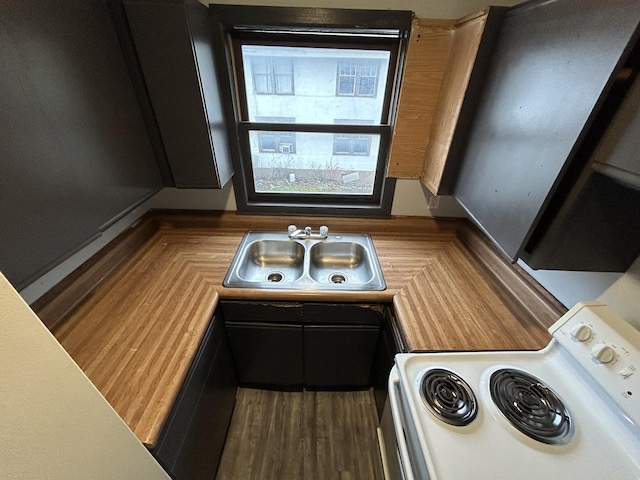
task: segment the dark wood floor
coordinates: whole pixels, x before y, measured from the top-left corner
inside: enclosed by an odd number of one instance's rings
[[[378,420],[372,391],[348,392],[281,392],[240,388],[238,392],[237,402],[216,480],[382,480],[383,476],[376,432]]]

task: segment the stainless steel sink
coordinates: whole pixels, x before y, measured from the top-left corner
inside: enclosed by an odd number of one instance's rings
[[[356,284],[367,284],[375,275],[370,261],[368,261],[369,253],[362,244],[354,242],[338,241],[334,242],[318,242],[310,248],[309,276],[319,283],[340,284],[350,282]]]
[[[345,291],[352,290],[384,290],[386,286],[371,237],[366,234],[331,234],[325,239],[289,239],[286,233],[248,231],[240,244],[223,282],[224,287],[271,289],[310,290],[308,289]]]
[[[291,241],[263,239],[251,242],[248,246],[243,257],[243,261],[239,264],[237,272],[238,276],[242,281],[251,282],[265,282],[269,283],[286,281],[291,282],[297,280],[302,276],[304,269],[304,259],[305,249],[300,243]]]

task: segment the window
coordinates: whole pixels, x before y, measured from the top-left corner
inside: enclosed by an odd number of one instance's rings
[[[275,152],[291,154],[295,152],[295,134],[292,132],[275,132],[266,131],[262,132],[259,132],[259,152]]]
[[[371,136],[367,135],[359,135],[340,133],[342,134],[335,134],[333,140],[333,155],[360,155],[367,156],[370,154]],[[336,119],[333,123],[343,125],[372,124],[375,122],[368,120]]]
[[[355,64],[358,81],[362,65],[376,65],[375,70],[389,71],[391,53],[388,48],[362,48],[356,43],[350,48],[342,48],[312,39],[306,39],[296,46],[270,41],[268,37],[262,44],[239,41],[236,47],[244,68],[236,74],[243,80],[240,95],[243,109],[241,113],[246,122],[240,124],[240,139],[244,140],[247,164],[252,176],[251,195],[255,198],[280,198],[284,195],[294,196],[311,195],[321,196],[332,201],[339,196],[370,196],[376,195],[376,183],[382,180],[379,168],[383,131],[380,127],[386,110],[385,97],[374,98],[355,104],[353,100],[335,96],[335,73],[345,61]],[[255,67],[257,60],[277,58],[282,64],[286,60],[299,72],[300,78],[294,97],[262,96],[251,85],[251,77],[244,74]],[[336,113],[345,115],[364,116],[378,120],[333,120]],[[357,172],[358,182],[342,181],[344,172]],[[281,117],[282,112],[293,113],[295,117]],[[346,156],[361,158],[347,161]],[[374,126],[379,128],[374,132],[367,131]]]
[[[351,96],[374,97],[376,96],[378,74],[380,62],[376,61],[356,60],[339,61],[337,72],[337,90],[336,94],[340,96]]]
[[[369,155],[371,137],[367,135],[336,134],[334,137],[333,150],[334,155]]]
[[[228,119],[237,140],[233,145],[235,166],[234,185],[238,210],[246,212],[365,215],[389,215],[395,181],[385,178],[392,125],[394,102],[398,92],[399,67],[411,21],[411,12],[275,7],[254,7],[235,5],[211,5],[212,19],[217,26],[216,57],[225,60],[226,73],[223,77],[229,90]]]
[[[258,148],[261,153],[277,153],[294,154],[295,152],[295,132],[273,131],[260,131],[258,134]],[[257,117],[256,120],[263,123],[295,123],[295,118],[291,117]]]
[[[293,67],[290,59],[273,57],[268,57],[264,58],[253,58],[251,64],[251,70],[253,77],[253,84],[256,94],[261,95],[291,95],[294,93],[293,78]]]

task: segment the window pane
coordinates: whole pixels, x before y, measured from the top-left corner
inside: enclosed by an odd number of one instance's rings
[[[360,70],[360,75],[358,81],[358,95],[363,96],[374,96],[376,93],[377,69],[369,67],[363,66]]]
[[[271,74],[269,64],[265,59],[256,59],[252,63],[251,70],[253,74],[253,78],[255,93],[260,94],[267,94],[272,93]]]
[[[334,149],[333,153],[337,155],[348,155],[350,152],[350,145],[351,135],[335,135],[334,140]]]
[[[276,140],[273,132],[259,132],[259,150],[262,152],[276,152]]]
[[[353,151],[354,155],[368,155],[369,151],[370,137],[368,136],[358,136],[354,138],[353,147]]]
[[[257,117],[295,117],[298,124],[332,124],[335,118],[362,119],[374,119],[373,125],[384,123],[382,117],[386,78],[389,66],[390,52],[382,50],[365,50],[316,47],[291,47],[256,45],[242,45],[242,51],[247,110],[247,117],[243,120],[256,121]]]
[[[327,133],[287,132],[264,132],[255,130],[249,132],[251,159],[256,193],[321,194],[371,195],[373,191],[380,140],[380,135],[335,135]],[[273,143],[280,142],[277,151],[264,151],[262,139],[267,134],[275,134],[279,137]],[[347,154],[334,154],[337,148],[343,148]],[[292,148],[286,147],[292,139]]]
[[[264,131],[257,132],[258,138],[258,148],[260,153],[268,152],[291,153],[295,153],[296,145],[296,140],[295,133],[292,132]]]
[[[254,87],[254,93],[259,95],[282,94],[293,94],[293,72],[291,59],[287,58],[270,57],[251,58],[250,67],[246,74],[251,74]]]
[[[340,76],[338,80],[338,95],[354,95],[355,91],[355,77],[348,77]]]
[[[274,78],[275,84],[275,93],[282,94],[288,94],[293,92],[293,86],[292,77],[288,75],[281,75],[277,74]]]
[[[258,74],[254,74],[254,80],[256,93],[261,94],[266,94],[271,93],[270,80],[270,76],[266,75]]]
[[[349,61],[346,62],[342,61],[338,63],[338,84],[337,95],[346,95],[351,96],[355,94],[356,78],[356,63]]]

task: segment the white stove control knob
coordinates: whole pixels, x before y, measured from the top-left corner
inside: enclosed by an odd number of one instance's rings
[[[613,361],[616,357],[616,353],[614,348],[604,343],[601,343],[594,346],[591,350],[591,356],[600,363],[607,364]]]
[[[582,323],[574,326],[570,333],[573,338],[580,342],[585,342],[589,340],[592,336],[592,329],[587,325]]]

